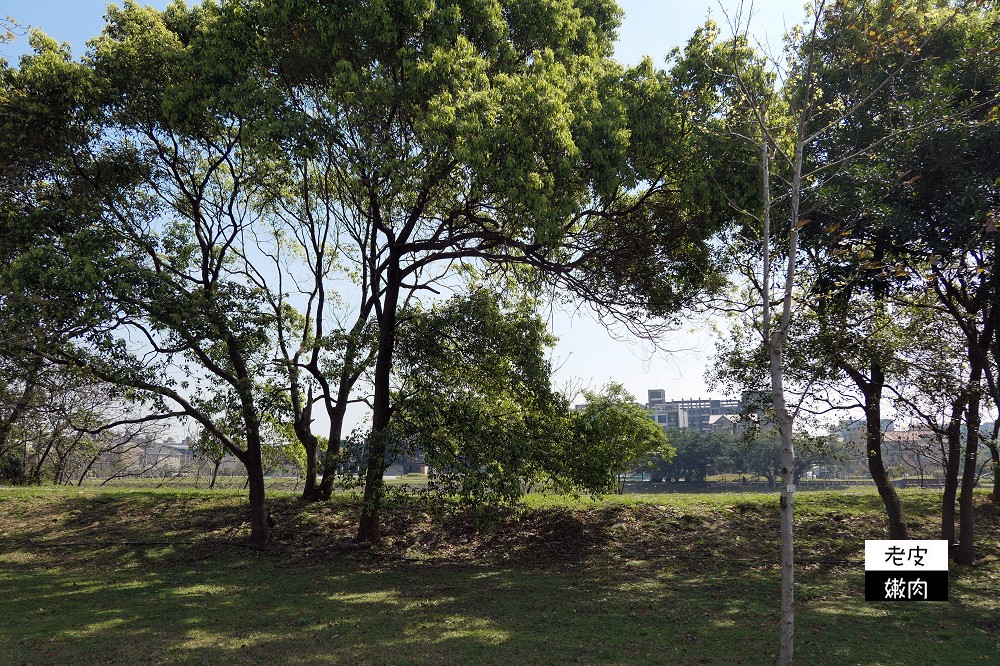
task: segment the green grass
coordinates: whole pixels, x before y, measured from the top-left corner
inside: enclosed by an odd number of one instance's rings
[[[47,489],[0,489],[0,664],[772,664],[776,661],[779,585],[776,496],[728,493],[613,497],[603,500],[534,495],[523,512],[501,513],[481,529],[463,514],[440,514],[404,500],[386,509],[387,545],[370,551],[343,548],[352,533],[357,499],[347,495],[321,505],[304,505],[290,495],[275,495],[271,508],[278,521],[273,548],[262,554],[245,546],[244,499],[240,491]],[[951,599],[948,603],[874,604],[863,601],[863,539],[884,536],[877,495],[860,489],[849,492],[810,492],[798,496],[797,653],[800,664],[993,664],[1000,653],[1000,517],[980,502],[980,561],[973,567],[951,567]],[[907,490],[902,496],[914,536],[934,537],[937,493]]]

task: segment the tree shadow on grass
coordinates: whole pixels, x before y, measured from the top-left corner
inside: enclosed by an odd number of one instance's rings
[[[615,506],[589,512],[562,510],[515,517],[480,534],[452,524],[458,546],[437,558],[433,538],[405,553],[427,555],[427,562],[401,558],[398,552],[331,552],[314,559],[293,559],[280,548],[261,554],[232,544],[223,527],[243,518],[240,500],[139,494],[115,500],[74,498],[36,512],[35,519],[55,514],[60,524],[24,522],[0,549],[0,664],[127,664],[771,664],[776,659],[779,581],[776,514],[753,506],[700,514],[665,507]],[[936,663],[989,663],[1000,647],[997,618],[1000,574],[989,566],[955,572],[952,603],[905,606],[863,602],[863,565],[846,560],[871,526],[848,516],[842,521],[819,518],[802,526],[802,538],[813,541],[799,570],[798,651],[801,663],[883,664]],[[288,503],[279,505],[285,521],[299,518],[325,536],[327,528],[306,519],[340,509]],[[101,547],[68,545],[89,540],[111,543]]]
[[[558,575],[465,567],[415,566],[371,571],[347,562],[339,574],[314,566],[288,567],[268,555],[207,562],[198,568],[160,572],[150,568],[73,570],[40,568],[29,562],[5,562],[0,607],[9,621],[0,631],[4,637],[0,660],[6,663],[352,663],[403,664],[442,663],[678,663],[665,655],[708,654],[698,645],[710,632],[717,638],[741,628],[711,623],[710,614],[726,615],[726,602],[708,593],[707,582],[697,582],[707,593],[693,596],[683,585],[648,587],[616,584],[613,575],[602,581],[585,575]]]
[[[40,569],[31,563],[5,563],[0,584],[0,613],[8,620],[0,630],[0,662],[16,664],[180,663],[187,664],[573,664],[769,664],[774,662],[777,630],[776,575],[767,570],[730,577],[710,568],[700,575],[646,569],[564,572],[559,574],[469,567],[417,566],[367,570],[347,561],[337,574],[311,564],[291,568],[271,556],[248,556],[208,562],[188,570],[161,572],[145,567],[78,571]],[[919,654],[921,663],[978,663],[976,657],[996,654],[995,612],[961,603],[912,606],[866,604],[845,590],[845,596],[814,599],[799,603],[799,653],[803,663],[846,664],[911,664]],[[862,587],[856,575],[847,588]]]

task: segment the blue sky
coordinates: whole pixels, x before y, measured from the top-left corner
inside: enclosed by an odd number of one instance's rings
[[[635,63],[645,54],[651,55],[658,64],[673,46],[683,44],[694,29],[703,22],[710,12],[717,22],[725,23],[719,3],[705,0],[618,0],[625,13],[616,55],[622,62]],[[98,34],[103,24],[102,16],[108,3],[104,0],[9,0],[0,6],[0,15],[10,15],[23,25],[37,27],[58,40],[70,42],[75,54],[81,53],[88,39]],[[778,44],[786,26],[790,26],[801,20],[804,0],[771,0],[757,2],[754,8],[754,34],[771,39],[772,44]],[[27,49],[27,38],[19,37],[14,43],[0,46],[0,54],[12,61]],[[141,4],[164,8],[168,0],[150,0]],[[732,11],[740,4],[734,0],[727,0],[720,6]]]
[[[621,333],[611,335],[582,309],[575,314],[556,311],[552,317],[552,331],[561,339],[554,353],[557,382],[575,381],[596,389],[613,380],[621,383],[641,401],[645,401],[647,388],[665,388],[668,398],[725,397],[706,385],[702,374],[711,357],[713,334],[702,323],[690,322],[676,334],[660,341],[661,351]],[[620,61],[631,64],[649,54],[658,65],[663,65],[665,55],[676,45],[681,45],[709,14],[724,26],[725,18],[718,3],[701,0],[618,0],[625,13],[615,54]],[[23,25],[37,27],[58,40],[69,42],[76,57],[84,51],[86,41],[100,32],[107,3],[103,0],[12,0],[0,5],[0,15],[10,15]],[[781,38],[787,28],[802,21],[804,0],[773,0],[757,3],[751,29],[758,39],[779,51]],[[12,62],[28,49],[26,36],[18,36],[13,43],[0,45],[0,55]],[[722,4],[731,12],[738,6],[736,0],[727,0]],[[169,3],[165,0],[143,2],[162,9]]]

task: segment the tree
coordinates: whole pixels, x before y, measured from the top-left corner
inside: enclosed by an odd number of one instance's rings
[[[841,262],[821,251],[820,257],[813,255],[806,266],[815,275],[811,297],[805,301],[804,313],[795,332],[789,360],[789,374],[814,404],[813,411],[823,412],[862,409],[865,422],[865,461],[886,509],[890,539],[908,539],[908,532],[900,500],[890,480],[883,452],[883,407],[891,399],[904,404],[915,398],[911,387],[940,385],[941,377],[949,372],[950,359],[935,353],[943,348],[934,314],[916,303],[893,302],[875,297],[861,284],[845,275],[855,261],[851,257]],[[814,216],[819,224],[823,219],[821,213]]]
[[[774,77],[769,75],[764,66],[765,59],[750,50],[748,33],[736,34],[727,50],[731,55],[725,70],[732,74],[739,91],[738,101],[731,106],[733,137],[738,142],[755,141],[759,147],[760,201],[757,205],[738,209],[759,224],[750,243],[752,256],[760,262],[760,274],[752,274],[750,281],[753,325],[757,330],[768,369],[771,412],[782,441],[780,510],[781,558],[782,562],[780,664],[789,666],[793,660],[794,622],[794,481],[795,455],[793,439],[794,412],[789,410],[785,393],[785,346],[792,324],[798,262],[798,232],[802,225],[800,210],[803,187],[803,163],[806,146],[814,139],[806,132],[816,108],[813,70],[818,54],[811,48],[824,4],[820,1],[812,6],[813,24],[809,32],[793,33],[798,39],[787,47],[791,58],[788,75],[790,84],[780,90],[774,90]],[[787,204],[788,225],[785,231],[776,233],[772,228],[775,196],[772,183],[775,157],[784,179],[778,185],[778,202]],[[753,120],[748,126],[746,120],[748,110]]]
[[[137,407],[114,385],[95,380],[85,371],[42,362],[35,357],[33,365],[15,366],[11,359],[0,357],[0,465],[5,482],[13,484],[81,484],[94,467],[125,452],[127,442],[137,436],[143,426],[122,427],[121,419]]]
[[[654,456],[651,466],[655,476],[668,478],[679,482],[682,478],[687,482],[694,484],[704,484],[710,468],[715,467],[720,459],[728,459],[735,447],[736,437],[728,433],[703,433],[695,429],[683,428],[673,428],[666,431],[667,438],[676,453],[668,457]]]
[[[996,234],[990,229],[996,206],[997,147],[996,112],[1000,83],[996,77],[998,52],[993,38],[997,28],[997,8],[965,2],[924,8],[858,3],[858,9],[831,11],[824,38],[842,47],[846,57],[833,60],[821,72],[823,86],[842,87],[848,82],[883,81],[877,89],[885,93],[869,97],[852,124],[839,126],[825,136],[817,154],[821,167],[839,174],[824,185],[822,198],[844,246],[834,260],[852,274],[854,282],[876,298],[899,292],[934,294],[938,310],[950,316],[965,338],[966,383],[952,399],[952,432],[945,498],[943,534],[949,534],[959,467],[958,419],[964,414],[967,433],[978,433],[982,384],[997,386],[988,351],[996,334]],[[960,561],[972,561],[973,498],[979,443],[977,434],[967,438],[962,467]],[[860,145],[865,146],[868,159],[845,166]],[[857,13],[871,26],[864,33],[852,29]],[[895,74],[887,79],[880,71],[888,68]]]
[[[755,244],[762,257],[762,275],[749,281],[761,298],[760,330],[770,372],[774,412],[784,442],[782,515],[783,519],[783,607],[781,664],[791,663],[794,626],[793,599],[791,474],[795,466],[791,435],[792,421],[784,395],[785,351],[795,316],[797,293],[809,293],[810,286],[796,283],[801,256],[800,234],[808,234],[812,221],[812,210],[821,206],[828,187],[885,145],[909,131],[931,126],[938,119],[914,114],[882,114],[884,100],[900,100],[911,108],[918,96],[893,96],[899,82],[922,75],[922,65],[934,63],[934,57],[925,58],[921,48],[931,43],[969,3],[932,10],[895,3],[844,2],[828,6],[822,1],[813,3],[809,29],[793,31],[786,50],[787,66],[780,69],[783,79],[780,92],[760,83],[759,69],[738,60],[732,70],[749,107],[756,111],[757,128],[748,138],[757,138],[760,146],[760,167],[764,194],[759,217],[763,234]],[[788,226],[781,236],[782,275],[772,277],[771,210],[775,201],[788,204]],[[860,255],[859,271],[869,269],[873,255]],[[881,384],[877,371],[864,380],[868,384]],[[852,137],[833,151],[830,144],[845,136]],[[873,122],[890,121],[872,135]],[[779,190],[772,194],[772,177],[779,178]],[[772,295],[773,284],[781,285],[778,295]],[[736,39],[746,44],[745,30]],[[875,264],[883,260],[876,251]],[[773,304],[779,304],[778,311],[772,314]],[[878,287],[872,292],[878,301]]]
[[[514,272],[559,285],[595,304],[601,312],[635,323],[640,313],[671,314],[717,278],[708,238],[723,222],[705,202],[720,195],[709,192],[698,169],[679,170],[677,156],[696,153],[690,118],[712,114],[698,99],[673,99],[668,78],[647,63],[626,71],[610,59],[618,12],[613,3],[518,3],[501,12],[493,2],[319,5],[290,1],[248,7],[233,17],[249,53],[263,43],[263,76],[290,98],[310,134],[306,154],[320,162],[329,183],[322,203],[339,225],[342,255],[352,267],[360,286],[355,327],[377,326],[372,383],[373,425],[359,540],[377,541],[384,452],[394,410],[392,380],[400,312],[420,293],[464,264],[485,271],[531,267]],[[648,114],[651,104],[665,112]]]
[[[127,191],[136,182],[131,174],[107,154],[77,164],[76,157],[94,138],[94,109],[86,104],[90,80],[83,67],[71,62],[69,52],[37,32],[29,38],[36,52],[22,58],[19,70],[0,62],[0,237],[0,359],[4,408],[0,424],[0,450],[8,448],[16,428],[28,433],[20,459],[24,480],[39,480],[51,454],[60,461],[58,479],[69,480],[68,453],[97,436],[111,406],[128,398],[93,376],[84,364],[64,364],[52,356],[71,348],[74,340],[94,335],[108,326],[110,318],[96,294],[107,276],[117,274],[117,245],[102,225],[99,199],[86,184],[88,179],[101,179],[110,187]],[[30,448],[34,470],[28,470]]]
[[[599,493],[620,490],[625,473],[645,466],[651,457],[669,463],[675,452],[662,428],[651,420],[647,411],[619,384],[611,383],[600,392],[583,391],[583,395],[587,402],[583,409],[571,413],[569,437],[558,461],[563,468],[561,477],[571,479],[574,485],[593,493]]]
[[[393,415],[393,371],[400,313],[462,269],[554,286],[591,303],[601,313],[640,328],[648,314],[669,317],[722,279],[710,237],[731,218],[716,187],[737,173],[715,158],[719,143],[699,133],[714,122],[720,92],[713,77],[700,77],[697,48],[669,73],[655,71],[650,61],[626,70],[610,59],[619,12],[612,2],[519,2],[502,10],[492,1],[436,3],[308,3],[290,0],[262,3],[234,0],[187,9],[178,4],[160,12],[131,3],[109,11],[107,26],[85,63],[75,63],[52,42],[9,77],[16,102],[8,117],[11,137],[46,138],[31,155],[54,177],[23,178],[26,202],[46,197],[83,210],[72,225],[57,225],[51,210],[21,205],[16,220],[37,214],[58,245],[80,230],[89,244],[67,247],[61,256],[85,266],[86,283],[66,289],[63,269],[35,276],[53,294],[87,294],[74,308],[92,308],[94,321],[107,325],[62,346],[33,344],[53,362],[87,365],[102,378],[127,387],[161,407],[161,416],[189,415],[221,441],[249,470],[253,540],[267,543],[260,432],[269,386],[281,372],[297,434],[307,454],[307,487],[316,472],[318,438],[311,432],[312,408],[321,402],[332,419],[323,485],[333,481],[343,415],[359,381],[370,380],[373,425],[359,540],[376,540],[386,437]],[[240,442],[226,435],[208,408],[218,388],[236,397],[242,425]],[[340,295],[352,316],[326,311],[343,276],[353,280],[359,292]],[[25,161],[11,142],[6,160],[19,167]],[[191,376],[182,386],[175,371]]]
[[[25,464],[24,482],[38,484],[48,481],[58,484],[81,484],[91,467],[114,447],[119,433],[106,426],[111,419],[112,405],[122,403],[115,394],[114,387],[100,383],[93,384],[84,379],[51,369],[40,385],[36,385],[36,403],[16,429]]]
[[[20,484],[26,481],[26,453],[23,449],[19,450],[15,435],[21,424],[39,404],[39,397],[42,392],[40,385],[40,368],[30,366],[24,367],[13,364],[10,359],[0,356],[0,423],[0,466],[3,470],[0,474],[6,483]]]
[[[402,452],[419,452],[431,470],[430,482],[439,492],[456,497],[471,505],[510,504],[520,498],[523,488],[535,479],[559,475],[559,445],[566,430],[566,403],[551,389],[551,368],[544,354],[554,341],[535,311],[536,303],[527,297],[512,297],[475,285],[466,293],[458,294],[429,308],[415,306],[402,312],[397,357],[398,386],[394,395],[394,427],[388,431],[386,463]]]
[[[109,10],[109,23],[85,63],[72,63],[69,53],[37,33],[32,38],[37,54],[23,59],[19,71],[5,71],[5,137],[26,138],[29,151],[5,150],[6,170],[25,174],[9,216],[12,227],[34,218],[48,244],[11,244],[16,258],[4,281],[6,314],[26,318],[37,315],[31,305],[43,302],[44,321],[19,347],[59,365],[84,368],[95,377],[129,390],[154,409],[137,421],[188,415],[213,432],[248,469],[253,542],[260,547],[267,543],[261,436],[261,378],[267,378],[269,331],[274,328],[253,285],[241,277],[247,252],[237,251],[257,214],[251,207],[261,152],[250,153],[243,137],[245,117],[261,109],[244,105],[246,88],[218,90],[205,75],[241,77],[235,52],[225,50],[202,30],[216,18],[211,6],[187,12],[176,6],[162,13],[129,4]],[[238,400],[244,445],[228,436],[206,409],[218,383]],[[66,336],[55,339],[65,320]]]
[[[400,384],[393,401],[396,406],[388,458],[401,451],[419,451],[431,469],[431,481],[436,489],[473,505],[509,504],[519,499],[525,487],[540,481],[564,490],[597,494],[619,489],[622,475],[640,465],[643,457],[654,453],[668,459],[673,452],[662,433],[620,385],[612,384],[600,393],[583,392],[588,404],[581,410],[569,411],[567,400],[551,388],[551,368],[544,354],[553,341],[531,298],[505,296],[476,286],[466,294],[457,295],[433,307],[408,310],[402,314],[397,368]]]

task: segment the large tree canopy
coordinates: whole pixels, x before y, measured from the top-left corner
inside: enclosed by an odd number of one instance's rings
[[[458,262],[488,270],[518,266],[593,303],[600,311],[633,323],[641,316],[673,314],[713,281],[715,274],[707,241],[723,222],[714,207],[682,192],[708,192],[705,175],[691,165],[709,159],[691,118],[711,122],[712,96],[699,88],[691,103],[672,94],[670,78],[647,63],[624,70],[609,57],[619,14],[613,3],[483,2],[318,5],[311,3],[277,2],[259,6],[223,5],[221,11],[247,51],[259,53],[263,80],[288,100],[296,150],[288,154],[294,170],[308,180],[303,163],[321,165],[322,188],[313,185],[314,204],[339,225],[343,255],[360,279],[359,313],[374,318],[379,329],[374,370],[373,449],[369,464],[361,538],[376,539],[382,436],[392,414],[390,382],[399,308],[419,290],[448,274]]]
[[[634,326],[650,315],[670,316],[720,281],[710,240],[730,216],[720,184],[743,177],[726,166],[725,146],[704,129],[724,120],[715,111],[725,83],[695,65],[708,55],[709,35],[699,34],[665,73],[647,61],[626,69],[611,59],[620,13],[612,1],[518,0],[331,2],[230,0],[191,7],[176,2],[162,12],[130,2],[109,9],[107,26],[80,64],[39,36],[36,55],[5,71],[5,98],[17,99],[3,122],[40,142],[20,156],[12,140],[5,145],[5,178],[34,168],[15,193],[12,225],[31,217],[62,251],[64,265],[49,276],[84,275],[71,286],[50,278],[43,288],[64,291],[69,310],[97,303],[83,340],[71,330],[61,346],[45,345],[44,356],[79,365],[195,420],[249,467],[255,540],[267,542],[260,444],[262,423],[289,417],[316,477],[319,439],[312,431],[312,409],[319,404],[330,414],[328,462],[337,460],[346,403],[370,392],[374,425],[360,538],[377,539],[384,440],[393,414],[392,381],[400,313],[445,282],[453,288],[467,271],[555,286]],[[4,250],[16,262],[32,253],[28,239],[14,240]],[[77,211],[85,213],[70,231],[59,225]],[[52,210],[23,203],[44,199],[59,202]]]

